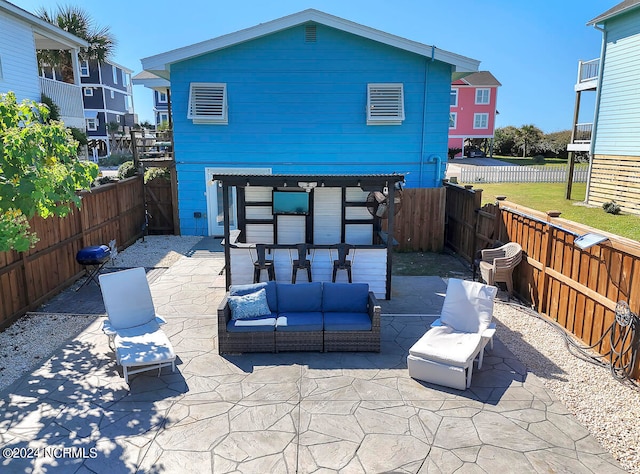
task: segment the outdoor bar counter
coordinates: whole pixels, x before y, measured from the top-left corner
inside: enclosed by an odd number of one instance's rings
[[[351,260],[352,272],[352,282],[359,282],[368,283],[371,291],[379,298],[384,299],[386,290],[387,249],[386,245],[352,245],[346,259]],[[232,285],[253,283],[254,269],[254,263],[257,259],[256,244],[235,242],[230,244],[231,278]],[[332,282],[333,262],[338,259],[338,252],[337,245],[313,244],[307,244],[307,259],[311,261],[312,280],[316,282]],[[298,251],[295,244],[265,244],[267,260],[273,260],[277,282],[291,282],[292,276],[293,261],[298,259]],[[339,269],[336,276],[336,282],[348,282],[347,272]],[[305,270],[298,270],[296,282],[300,283],[307,282],[307,274]],[[262,270],[260,281],[268,281],[268,271]]]

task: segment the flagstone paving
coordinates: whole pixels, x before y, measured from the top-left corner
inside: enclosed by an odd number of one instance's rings
[[[434,295],[404,316],[393,310],[393,300],[385,303],[385,311],[395,315],[382,317],[382,349],[380,353],[285,353],[218,356],[216,309],[224,293],[223,261],[219,258],[184,257],[150,284],[158,312],[169,319],[165,328],[178,354],[176,373],[164,368],[160,377],[153,371],[133,376],[127,387],[100,328],[101,317],[54,354],[52,358],[3,392],[0,403],[0,472],[57,472],[100,473],[143,472],[162,473],[207,472],[294,473],[333,472],[337,473],[528,472],[616,473],[624,471],[551,393],[497,340],[484,359],[483,369],[474,371],[472,387],[464,392],[419,382],[408,377],[406,362],[407,351],[435,318],[445,285],[438,277],[416,279],[421,289]],[[49,451],[34,451],[38,446]]]

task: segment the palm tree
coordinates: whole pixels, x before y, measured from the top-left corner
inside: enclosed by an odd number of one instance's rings
[[[516,141],[519,146],[523,149],[523,158],[527,156],[528,145],[530,149],[530,147],[535,145],[540,142],[544,134],[541,130],[534,125],[530,124],[531,125],[524,125],[516,131]]]
[[[79,7],[67,5],[68,6],[57,6],[57,10],[48,11],[44,6],[35,12],[42,19],[53,24],[66,31],[85,40],[89,43],[89,48],[81,48],[79,58],[83,60],[91,60],[104,61],[110,57],[116,45],[115,37],[111,33],[109,27],[101,27],[96,25],[88,13]],[[38,54],[39,65],[48,65],[61,68],[64,82],[73,83],[73,70],[71,56],[71,52],[58,50],[41,50]]]

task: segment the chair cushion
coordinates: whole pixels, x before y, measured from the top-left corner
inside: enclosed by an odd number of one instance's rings
[[[272,312],[277,312],[277,298],[276,281],[270,281],[268,282],[264,282],[252,284],[238,285],[230,285],[229,294],[233,296],[241,296],[256,292],[257,291],[264,288],[266,292],[267,302]]]
[[[121,365],[126,366],[152,364],[163,362],[169,362],[175,359],[175,353],[171,344],[168,338],[164,332],[154,320],[146,324],[133,328],[129,328],[118,331],[114,339],[115,350],[117,359]]]
[[[324,312],[346,312],[367,313],[369,285],[365,283],[334,283],[324,282],[323,289],[322,303]]]
[[[278,283],[277,297],[278,303],[278,313],[293,312],[322,312],[322,285],[319,281],[313,283],[300,283],[296,284]]]
[[[462,332],[479,333],[488,327],[491,321],[493,313],[493,301],[497,291],[496,287],[486,285],[482,283],[450,278],[448,284],[445,298],[440,318],[444,324]]]
[[[231,320],[252,318],[271,315],[271,311],[267,302],[266,293],[265,289],[260,289],[258,291],[241,296],[229,296],[228,298],[231,311]]]
[[[433,327],[428,331],[410,348],[409,352],[412,356],[445,364],[464,367],[474,358],[480,347],[481,341],[481,334],[473,333],[458,332],[447,326]]]
[[[276,331],[323,331],[323,314],[320,312],[289,312],[287,313],[279,313],[276,323]]]
[[[348,312],[324,312],[324,327],[325,331],[371,331],[372,327],[371,320],[368,313]]]
[[[227,328],[228,332],[271,332],[275,330],[276,320],[276,316],[274,312],[271,317],[248,318],[244,319],[230,320],[227,324]]]
[[[139,267],[111,273],[100,274],[99,278],[102,296],[106,311],[112,327],[117,330],[132,327],[136,327],[155,320],[155,309],[144,267]]]

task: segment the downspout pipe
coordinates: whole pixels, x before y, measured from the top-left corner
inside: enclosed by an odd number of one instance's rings
[[[599,70],[598,75],[596,97],[594,116],[591,136],[590,155],[585,201],[588,202],[589,198],[591,180],[595,146],[595,140],[597,132],[597,124],[599,116],[599,111],[601,99],[602,83],[605,58],[606,53],[607,31],[596,24],[593,24],[594,28],[602,32],[602,39]]]
[[[441,155],[433,154],[425,161],[428,163],[435,163],[436,167],[436,175],[434,184],[437,188],[439,182],[441,181],[442,165],[442,158],[439,156]]]
[[[418,186],[421,188],[424,187],[424,177],[423,175],[424,171],[425,157],[426,135],[426,119],[428,103],[428,86],[429,62],[435,62],[435,46],[431,46],[431,57],[429,61],[425,61],[424,88],[424,103],[422,121],[422,131],[420,153],[420,160]],[[431,158],[429,158],[429,162],[431,162]]]

